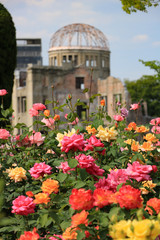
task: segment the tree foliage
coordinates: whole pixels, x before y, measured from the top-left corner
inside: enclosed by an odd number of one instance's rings
[[[145,75],[143,76],[139,79],[135,81],[130,81],[126,80],[125,83],[128,91],[129,91],[132,101],[133,102],[138,102],[142,100],[147,101],[148,115],[152,116],[156,116],[159,114],[160,110],[160,62],[158,61],[147,61],[147,62],[140,60],[144,65],[149,67],[156,72],[156,74],[152,76],[148,75]]]
[[[122,9],[127,13],[130,14],[131,12],[142,11],[147,12],[147,8],[150,7],[154,6],[155,7],[159,5],[160,1],[160,0],[121,0],[122,5]]]
[[[5,101],[3,102],[5,110],[6,109],[11,106],[11,102],[12,90],[13,86],[14,72],[16,65],[16,32],[15,27],[10,14],[4,6],[0,3],[0,89],[6,89],[8,93],[5,97]]]

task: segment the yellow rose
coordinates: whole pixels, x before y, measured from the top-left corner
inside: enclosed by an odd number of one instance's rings
[[[118,222],[112,226],[110,231],[109,233],[112,238],[117,240],[118,239],[125,239],[126,235],[127,237],[127,232],[130,227],[131,223],[131,221],[130,220],[126,221],[124,220],[122,220]]]
[[[144,219],[146,220],[136,221],[138,220],[133,220],[131,226],[128,230],[127,235],[129,237],[140,239],[142,240],[142,239],[146,240],[146,237],[150,236],[152,223],[151,222],[149,219]]]
[[[105,141],[110,142],[108,141],[116,139],[116,137],[118,133],[115,129],[114,127],[108,128],[109,127],[103,128],[102,125],[100,125],[97,130],[98,131],[98,135],[97,133],[96,137],[100,138],[101,141]]]
[[[160,233],[160,222],[158,221],[153,220],[151,221],[153,225],[152,226],[150,238],[152,240],[152,239],[155,240],[156,238]]]
[[[16,182],[19,182],[23,180],[24,179],[26,180],[27,179],[26,174],[26,170],[21,167],[17,167],[15,168],[11,168],[7,170],[8,174],[8,176]]]

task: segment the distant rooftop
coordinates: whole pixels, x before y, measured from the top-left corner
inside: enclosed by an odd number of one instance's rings
[[[86,24],[74,23],[76,24],[71,24],[63,27],[54,33],[50,41],[50,49],[48,50],[67,48],[65,47],[72,48],[95,49],[100,49],[104,50],[109,51],[109,45],[108,40],[104,34],[98,29],[90,25]]]
[[[39,38],[18,38],[16,39],[18,47],[20,45],[41,45],[41,39]]]

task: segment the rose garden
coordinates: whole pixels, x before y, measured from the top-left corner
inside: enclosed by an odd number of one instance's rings
[[[141,125],[136,122],[127,122],[128,111],[133,111],[136,115],[140,105],[135,103],[128,110],[121,103],[117,102],[117,114],[111,119],[104,110],[105,103],[102,99],[100,107],[88,116],[86,121],[79,121],[75,108],[82,103],[78,100],[72,108],[72,98],[70,94],[66,99],[66,105],[60,106],[55,102],[54,113],[53,117],[47,109],[47,105],[52,103],[48,101],[45,106],[41,103],[35,103],[29,111],[30,116],[35,118],[33,130],[22,123],[13,126],[7,123],[4,128],[0,128],[0,235],[2,239],[16,240],[59,239],[67,240],[71,239],[78,240],[82,239],[149,240],[159,239],[160,229],[160,196],[159,192],[160,144],[160,117],[154,118],[146,125]],[[70,108],[70,113],[65,116],[65,121],[62,122],[59,111],[63,112],[64,107]],[[4,124],[10,112],[1,106],[2,120]],[[0,89],[0,97],[5,101],[6,89]],[[12,134],[16,128],[21,134]],[[96,95],[89,100],[92,104]]]

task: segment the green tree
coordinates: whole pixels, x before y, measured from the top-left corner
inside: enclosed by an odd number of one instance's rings
[[[144,65],[149,67],[156,72],[156,74],[152,76],[153,75],[145,75],[143,76],[139,79],[135,81],[130,81],[126,80],[125,83],[126,86],[128,91],[130,94],[132,102],[138,102],[142,100],[147,101],[148,115],[153,116],[158,116],[158,115],[160,112],[160,62],[158,61],[147,61],[147,62],[140,60]]]
[[[11,104],[12,91],[13,87],[14,72],[16,65],[16,32],[15,27],[10,14],[4,6],[0,3],[0,89],[6,89],[8,93],[5,97],[4,104],[4,109],[9,108]],[[1,104],[1,97],[0,99],[0,106]]]
[[[160,1],[160,0],[121,0],[122,5],[122,9],[127,13],[130,14],[132,12],[136,12],[137,10],[147,12],[147,8],[150,7],[154,6],[155,7],[159,5]]]

